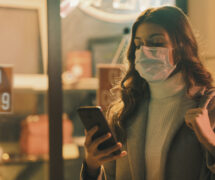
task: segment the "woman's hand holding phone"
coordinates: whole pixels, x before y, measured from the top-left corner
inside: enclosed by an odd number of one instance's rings
[[[119,142],[115,145],[111,147],[109,147],[103,150],[98,150],[98,146],[105,141],[111,137],[111,133],[108,133],[93,140],[92,140],[93,135],[99,130],[98,126],[94,126],[94,127],[89,130],[90,131],[85,131],[86,138],[85,141],[85,160],[87,165],[88,173],[93,176],[97,173],[100,166],[106,162],[112,161],[125,156],[127,153],[126,151],[122,151],[120,154],[114,155],[113,152],[120,149],[122,146],[123,145]]]

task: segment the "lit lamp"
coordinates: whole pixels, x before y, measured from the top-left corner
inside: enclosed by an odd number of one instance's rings
[[[175,5],[175,0],[114,0],[110,1],[104,0],[65,0],[63,1],[62,1],[60,6],[61,10],[60,14],[62,18],[65,18],[73,9],[77,7],[78,8],[89,15],[101,20],[108,22],[117,23],[127,23],[132,22],[136,19],[140,12],[147,8],[151,7],[155,7],[163,5]],[[111,11],[105,11],[106,6],[108,6],[108,9],[111,9]],[[110,5],[106,2],[112,2],[110,7]]]
[[[79,2],[79,0],[65,0],[61,2],[60,7],[60,16],[63,18],[65,18],[72,10],[78,6]]]

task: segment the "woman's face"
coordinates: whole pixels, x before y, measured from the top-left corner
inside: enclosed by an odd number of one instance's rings
[[[139,25],[137,29],[134,41],[136,48],[136,49],[140,49],[140,46],[145,45],[143,46],[156,47],[165,47],[169,49],[169,56],[170,64],[174,64],[173,56],[172,51],[172,44],[168,34],[166,30],[162,27],[156,24],[150,23],[144,23],[140,25]]]

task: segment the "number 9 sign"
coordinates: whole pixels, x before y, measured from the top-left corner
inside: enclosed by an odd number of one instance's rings
[[[3,113],[11,113],[12,111],[12,96],[13,78],[13,70],[12,66],[4,66],[0,65],[0,114]]]

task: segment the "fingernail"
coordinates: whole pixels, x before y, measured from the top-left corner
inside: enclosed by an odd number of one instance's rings
[[[111,137],[111,133],[107,133],[107,136],[110,137]]]
[[[121,143],[117,143],[118,146],[121,147],[122,147],[122,144]]]
[[[127,155],[127,152],[126,151],[122,151],[121,155],[122,153],[122,157],[123,156]]]

